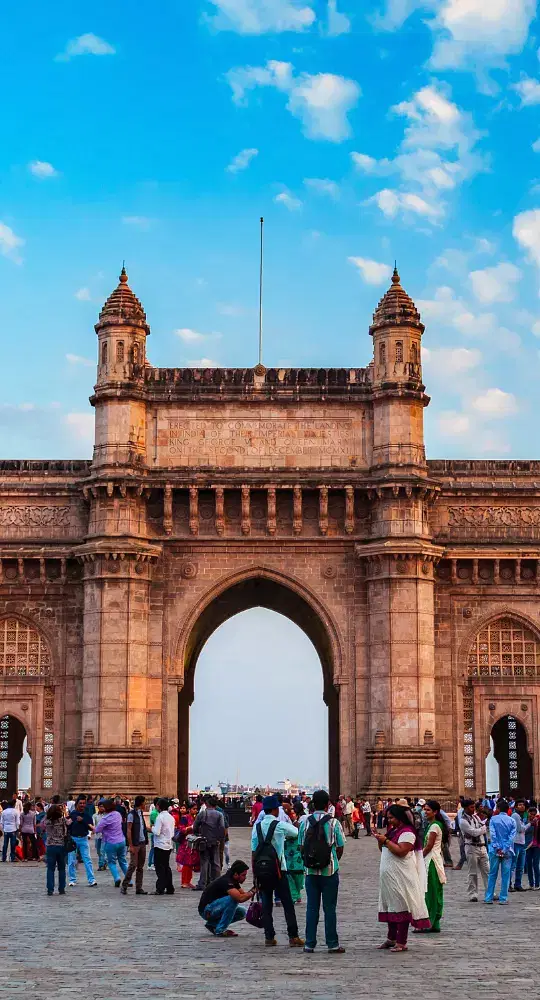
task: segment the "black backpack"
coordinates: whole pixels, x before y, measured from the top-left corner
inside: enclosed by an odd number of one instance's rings
[[[256,882],[262,886],[267,887],[276,885],[281,875],[279,860],[276,850],[272,842],[273,836],[279,820],[275,819],[270,825],[265,836],[263,835],[260,822],[256,827],[258,841],[258,845],[254,853],[253,862],[253,871]]]
[[[304,840],[301,853],[306,868],[321,870],[330,865],[332,854],[331,844],[328,843],[325,830],[326,825],[331,819],[330,815],[326,814],[317,821],[312,815],[307,820]]]

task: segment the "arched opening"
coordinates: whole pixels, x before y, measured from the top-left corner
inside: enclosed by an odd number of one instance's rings
[[[322,666],[323,698],[328,710],[328,768],[329,786],[332,793],[339,791],[339,704],[338,693],[333,683],[334,669],[334,653],[328,629],[321,616],[308,600],[281,582],[267,576],[254,576],[233,585],[213,599],[201,613],[191,629],[184,652],[184,685],[178,697],[178,793],[180,797],[188,792],[190,707],[194,700],[195,670],[202,650],[209,638],[225,622],[242,612],[255,608],[264,608],[286,617],[303,631],[314,647]],[[246,753],[252,733],[257,739],[264,731],[264,715],[250,721],[245,730]],[[214,728],[208,727],[209,738],[218,752],[221,735],[218,721]],[[298,739],[306,739],[306,720],[299,714]],[[259,660],[256,641],[252,650],[252,659],[255,666]],[[273,731],[279,732],[279,719],[271,720]],[[264,706],[264,687],[261,685],[261,710]],[[265,683],[272,683],[272,678],[265,676]]]
[[[520,796],[527,798],[533,798],[533,775],[532,758],[528,751],[526,730],[520,721],[513,716],[507,715],[499,719],[492,728],[490,742],[491,748],[486,760],[486,787],[489,792],[499,792],[506,798]],[[491,787],[494,783],[498,787]]]
[[[5,715],[0,718],[0,799],[9,799],[19,791],[30,787],[31,779],[31,770],[30,759],[26,749],[27,741],[27,734],[24,725],[15,717],[11,715]]]

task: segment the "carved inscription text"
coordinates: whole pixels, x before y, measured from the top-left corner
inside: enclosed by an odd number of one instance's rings
[[[364,452],[362,426],[363,416],[361,412],[350,416],[333,411],[314,417],[292,413],[283,416],[272,413],[267,417],[258,412],[216,417],[198,412],[180,416],[164,414],[159,421],[158,446],[163,460],[176,465],[278,465],[349,466],[352,459],[361,464]]]

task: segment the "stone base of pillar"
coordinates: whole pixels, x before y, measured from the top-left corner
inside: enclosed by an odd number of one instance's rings
[[[420,746],[375,746],[366,748],[369,779],[365,793],[370,799],[407,796],[438,799],[442,805],[448,797],[448,792],[440,781],[440,750],[435,746]]]
[[[131,746],[119,747],[84,746],[77,751],[77,775],[72,791],[76,793],[114,795],[118,793],[131,799],[137,794],[143,794],[148,798],[153,798],[158,793],[153,778],[152,754],[148,748]]]

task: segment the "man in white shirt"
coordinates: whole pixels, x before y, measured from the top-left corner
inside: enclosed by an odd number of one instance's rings
[[[372,811],[370,802],[366,798],[362,803],[361,807],[364,819],[364,824],[366,832],[366,836],[371,836],[371,817]]]
[[[15,849],[17,845],[17,835],[20,825],[20,814],[16,808],[16,801],[14,798],[0,816],[0,826],[4,835],[2,853],[2,862],[6,862],[7,858],[8,847],[10,847],[10,858],[11,862],[17,861],[15,853]]]
[[[155,894],[161,896],[165,894],[171,895],[175,893],[170,866],[170,857],[173,845],[172,839],[175,829],[175,820],[168,810],[170,801],[166,798],[160,798],[157,803],[158,813],[152,831],[154,839],[154,863],[157,876]]]
[[[345,804],[344,811],[344,821],[345,831],[346,835],[351,836],[353,832],[353,827],[352,816],[354,809],[354,803],[352,797],[348,796]]]

